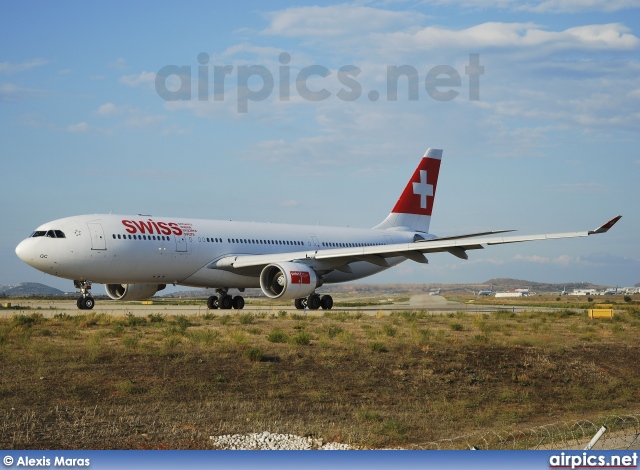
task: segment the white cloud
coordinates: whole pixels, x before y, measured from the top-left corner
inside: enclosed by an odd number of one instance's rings
[[[67,126],[67,131],[73,133],[84,133],[89,131],[90,129],[88,123],[84,122],[81,122]]]
[[[347,3],[337,5],[322,6],[295,7],[270,13],[266,15],[271,21],[270,26],[262,33],[290,37],[318,37],[335,38],[339,36],[359,36],[366,32],[376,32],[390,28],[395,29],[415,24],[417,20],[425,16],[412,11],[400,12],[380,9]]]
[[[575,260],[570,256],[566,255],[562,255],[555,258],[544,257],[536,255],[530,256],[526,256],[518,254],[512,257],[512,260],[517,261],[523,261],[532,263],[543,264],[553,264],[563,266],[569,266]]]
[[[143,71],[142,73],[122,76],[119,80],[121,84],[122,83],[129,86],[134,87],[141,85],[155,84],[156,73]]]
[[[100,106],[96,112],[98,116],[110,118],[120,116],[124,117],[122,124],[126,126],[135,127],[148,127],[153,126],[166,120],[166,116],[158,114],[150,114],[129,105],[117,105],[111,102],[109,102]]]
[[[609,12],[633,8],[637,8],[638,4],[637,0],[541,0],[543,1],[532,2],[515,8],[517,9],[528,10],[540,13],[544,13],[548,12],[555,13],[574,13],[586,11],[600,11]]]
[[[630,50],[638,47],[640,40],[625,26],[616,23],[597,25],[587,25],[570,28],[563,31],[547,31],[532,23],[515,23],[487,22],[461,30],[457,30],[436,26],[430,26],[414,31],[404,31],[385,34],[380,38],[379,46],[389,50],[435,50],[445,48],[449,50],[457,48],[480,50],[487,48],[513,49],[520,48],[544,48],[541,52],[546,53],[557,50]]]
[[[118,106],[113,103],[109,102],[102,105],[98,108],[97,113],[102,116],[112,116],[121,114],[125,112],[127,108]]]
[[[446,6],[454,6],[462,8],[487,10],[488,9],[509,9],[517,11],[527,11],[541,13],[572,13],[592,11],[598,11],[609,12],[638,7],[638,0],[532,0],[523,2],[519,0],[497,0],[490,2],[483,0],[425,0],[427,3]]]
[[[118,58],[114,60],[110,62],[109,62],[108,66],[115,69],[120,70],[125,70],[127,67],[127,63],[125,59],[123,58]]]
[[[0,102],[14,103],[23,101],[30,98],[42,96],[46,93],[41,90],[23,87],[10,83],[0,84]]]
[[[49,61],[40,58],[36,58],[29,61],[18,64],[13,64],[9,62],[0,62],[0,73],[7,74],[12,74],[16,73],[30,70],[36,67],[39,67],[47,64]]]
[[[145,127],[152,126],[159,123],[164,121],[166,118],[166,116],[160,115],[145,114],[137,113],[133,113],[126,119],[125,119],[124,123],[126,126],[139,127]]]
[[[280,206],[285,207],[291,207],[296,206],[298,205],[298,201],[293,199],[287,199],[289,200],[284,200],[280,202]]]

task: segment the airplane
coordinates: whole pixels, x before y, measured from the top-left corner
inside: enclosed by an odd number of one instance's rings
[[[244,297],[229,294],[230,289],[260,288],[266,297],[280,301],[293,300],[297,309],[332,309],[332,296],[316,294],[316,289],[324,284],[342,283],[373,275],[407,260],[428,264],[425,254],[447,252],[461,259],[468,259],[467,251],[500,244],[550,239],[582,237],[607,232],[622,216],[615,217],[593,231],[517,236],[503,236],[508,230],[489,231],[442,237],[429,233],[429,229],[442,155],[442,149],[428,149],[425,153],[389,215],[373,229],[362,229],[246,222],[105,214],[73,216],[48,222],[40,226],[16,247],[15,252],[22,261],[43,272],[72,281],[81,294],[76,303],[79,309],[92,309],[96,303],[91,295],[91,283],[102,283],[111,300],[134,301],[150,298],[168,284],[215,289],[217,294],[209,297],[206,304],[209,309],[243,309]]]
[[[431,291],[430,290],[429,295],[434,296],[440,295],[441,291],[441,289],[436,289],[438,290]]]
[[[490,290],[483,290],[478,292],[478,296],[490,296],[493,292],[492,288],[491,286]]]
[[[603,295],[613,295],[618,293],[618,288],[616,285],[616,288],[609,288],[605,290],[604,289]]]

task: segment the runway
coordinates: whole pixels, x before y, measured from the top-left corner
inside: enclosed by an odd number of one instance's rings
[[[124,316],[128,314],[139,316],[146,316],[152,313],[193,316],[209,314],[220,315],[227,315],[241,313],[264,313],[277,315],[281,311],[285,311],[289,314],[322,315],[327,311],[321,309],[304,311],[296,309],[292,303],[266,303],[252,304],[249,298],[243,310],[209,310],[206,305],[206,300],[189,300],[182,304],[162,299],[153,299],[151,305],[140,302],[123,302],[97,298],[95,306],[92,310],[79,310],[73,300],[54,300],[10,299],[11,307],[0,309],[0,317],[10,317],[18,313],[29,314],[36,312],[48,318],[60,313],[74,314],[101,313],[117,316]],[[341,301],[349,302],[353,299],[340,299],[330,312],[360,312],[367,315],[389,314],[394,311],[404,311],[408,310],[428,312],[432,314],[443,314],[455,312],[463,312],[471,314],[488,313],[499,310],[511,310],[515,313],[525,311],[549,311],[555,309],[546,307],[514,306],[492,306],[450,301],[443,297],[424,294],[411,296],[409,301],[389,304],[349,307],[338,306]]]

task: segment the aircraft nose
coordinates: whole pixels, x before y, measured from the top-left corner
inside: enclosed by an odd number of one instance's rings
[[[36,259],[36,243],[31,239],[25,239],[16,247],[15,251],[17,256],[24,262],[30,265],[33,265]]]

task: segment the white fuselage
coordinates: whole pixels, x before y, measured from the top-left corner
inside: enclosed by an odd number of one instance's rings
[[[260,287],[259,272],[233,272],[215,267],[216,261],[230,256],[306,252],[311,256],[318,250],[346,247],[380,245],[412,242],[415,232],[259,223],[141,216],[127,216],[108,214],[69,217],[46,223],[37,228],[33,235],[17,245],[16,252],[21,259],[40,271],[62,278],[88,280],[98,283],[143,284],[175,284],[197,287],[222,288],[239,288]],[[346,282],[375,274],[387,268],[363,261],[350,263],[350,272],[332,270],[324,276],[324,283]],[[387,259],[389,266],[397,265],[407,258],[399,256]]]

